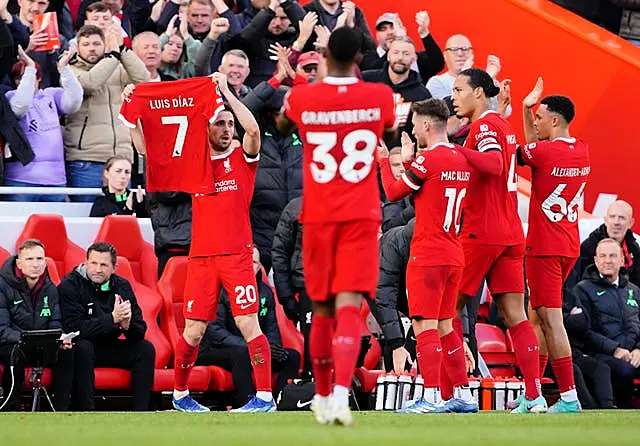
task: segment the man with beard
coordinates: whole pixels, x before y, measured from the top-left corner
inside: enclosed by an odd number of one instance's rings
[[[396,106],[395,108],[396,118],[399,125],[400,135],[403,131],[410,135],[412,134],[411,111],[411,103],[431,98],[431,94],[423,84],[421,77],[418,73],[410,69],[417,57],[413,41],[409,37],[403,36],[394,38],[390,45],[387,55],[387,62],[382,69],[366,71],[362,74],[364,80],[370,82],[379,82],[389,85],[395,93]],[[393,145],[400,145],[399,138]]]

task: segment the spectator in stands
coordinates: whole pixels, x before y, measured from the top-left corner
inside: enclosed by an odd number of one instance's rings
[[[63,325],[68,332],[80,331],[75,345],[76,387],[80,410],[94,410],[95,367],[121,368],[131,370],[131,385],[133,396],[133,410],[138,411],[148,410],[154,375],[155,350],[152,344],[144,338],[147,327],[131,285],[127,280],[115,274],[117,255],[115,248],[107,242],[93,243],[88,249],[86,263],[78,266],[62,280],[58,288],[62,308]],[[125,339],[119,339],[123,334]]]
[[[613,390],[619,408],[632,408],[633,381],[640,376],[640,289],[629,281],[623,270],[623,253],[620,244],[612,238],[606,238],[598,242],[594,259],[595,263],[586,269],[582,281],[575,286],[573,291],[579,299],[589,325],[587,332],[584,338],[587,351],[608,365],[611,371]]]
[[[158,278],[161,277],[167,262],[171,257],[180,256],[188,256],[191,242],[192,205],[190,195],[182,192],[164,192],[162,193],[150,193],[147,197],[147,209],[154,232],[154,250],[158,260]]]
[[[196,365],[215,365],[231,371],[238,401],[240,407],[246,404],[255,393],[254,381],[251,374],[252,368],[247,344],[235,323],[226,291],[222,288],[220,292],[216,320],[209,323],[200,344]],[[276,397],[290,380],[297,377],[300,360],[300,354],[295,350],[283,347],[281,336],[276,316],[276,302],[272,290],[263,280],[260,268],[260,258],[258,250],[254,247],[253,254],[253,263],[258,288],[256,297],[259,301],[258,317],[261,329],[267,338],[271,347],[272,365],[272,371],[278,374],[277,382],[273,389],[273,393]]]
[[[56,66],[60,50],[46,51],[33,51],[39,46],[43,45],[47,42],[48,38],[45,31],[33,33],[32,28],[33,17],[46,11],[49,6],[49,0],[21,0],[17,3],[21,6],[16,17],[8,14],[6,1],[0,8],[0,16],[4,17],[13,37],[14,43],[25,49],[32,59],[40,65],[42,74],[41,85],[44,88],[59,86],[59,75]],[[67,44],[63,37],[62,42],[63,47]]]
[[[103,2],[111,11],[112,17],[117,20],[113,22],[118,26],[115,29],[128,41],[130,37],[143,30],[146,23],[151,13],[152,4],[145,0],[133,0],[126,2],[126,6],[124,0],[103,0]],[[87,24],[85,21],[87,17],[87,11],[90,5],[98,1],[96,0],[82,0],[77,14],[76,25],[78,29]],[[126,44],[130,42],[123,42]]]
[[[286,55],[282,55],[276,73],[269,82],[262,82],[244,98],[243,102],[257,118],[262,132],[261,139],[261,153],[250,210],[250,216],[254,242],[260,252],[262,263],[268,272],[271,267],[271,250],[278,221],[283,210],[289,201],[302,195],[302,143],[296,131],[284,134],[280,131],[283,116],[282,109],[284,97],[289,88],[278,85],[286,78],[296,76],[288,63]]]
[[[104,217],[108,215],[133,215],[143,219],[147,216],[145,195],[139,185],[135,192],[128,189],[131,178],[131,172],[132,166],[130,161],[122,156],[117,155],[108,159],[104,167],[104,185],[102,189],[104,195],[97,197],[91,208],[90,217]]]
[[[228,81],[230,86],[239,98],[243,98],[247,96],[251,90],[251,88],[244,84],[250,72],[249,58],[244,51],[237,49],[229,50],[223,57],[220,65],[218,71],[227,75]]]
[[[196,55],[195,62],[195,76],[204,76],[220,70],[222,62],[223,55],[230,51],[230,40],[232,36],[239,34],[241,30],[239,27],[237,19],[233,18],[231,21],[223,16],[212,20],[210,32],[203,41]],[[248,65],[248,55],[247,57],[247,67]],[[234,86],[233,91],[237,91]]]
[[[390,45],[396,36],[406,36],[406,31],[398,14],[387,12],[379,17],[376,22],[376,34],[378,45],[376,49],[366,52],[363,56],[360,66],[360,70],[382,69],[387,59],[387,53]],[[412,64],[411,69],[419,72],[423,82],[427,82],[431,77],[437,75],[445,66],[444,57],[442,51],[430,33],[430,18],[427,11],[421,11],[416,14],[416,22],[418,26],[418,33],[423,43],[424,51],[417,52],[417,58],[416,63]]]
[[[64,135],[65,155],[67,166],[67,179],[69,187],[101,187],[103,182],[103,167],[108,158],[116,154],[131,160],[133,156],[131,141],[128,130],[117,117],[122,103],[121,92],[126,84],[149,81],[149,74],[144,64],[133,51],[126,49],[123,45],[122,35],[110,30],[106,35],[98,27],[87,25],[78,31],[78,58],[71,62],[71,67],[83,88],[85,96],[81,107],[77,112],[67,116]],[[74,201],[93,201],[93,197],[77,197]]]
[[[274,236],[272,254],[273,279],[278,299],[284,310],[286,317],[295,324],[300,324],[300,329],[304,338],[304,358],[303,377],[310,377],[312,373],[311,363],[309,353],[309,339],[311,324],[311,301],[305,287],[302,257],[302,225],[299,221],[299,216],[301,209],[301,196],[291,200],[284,209],[280,217]]]
[[[146,31],[135,36],[132,42],[132,48],[137,57],[143,62],[149,74],[149,82],[156,82],[177,80],[177,78],[159,71],[162,62],[161,57],[161,39],[154,32]]]
[[[248,26],[258,12],[263,9],[268,7],[270,2],[269,0],[251,0],[249,6],[242,11],[235,15],[236,16],[242,29]]]
[[[623,263],[629,281],[635,285],[640,287],[640,247],[631,229],[634,224],[633,210],[630,204],[625,201],[619,200],[608,206],[604,219],[604,223],[596,229],[581,243],[580,252],[580,257],[577,261],[571,274],[566,282],[566,286],[572,287],[582,279],[584,272],[589,265],[593,264],[597,243],[606,238],[612,238],[622,245],[623,253]]]
[[[427,82],[427,87],[433,96],[440,99],[451,96],[455,79],[459,73],[465,69],[473,67],[474,59],[473,48],[469,39],[465,36],[461,34],[455,34],[447,40],[444,51],[447,71],[444,73],[430,78]]]
[[[314,0],[301,7],[297,1],[291,0],[286,0],[279,3],[282,7],[294,26],[298,26],[298,23],[303,20],[306,13],[313,12],[317,15],[318,22],[318,26],[326,27],[330,31],[343,26],[359,29],[363,33],[362,52],[369,50],[375,50],[376,44],[372,36],[364,14],[360,8],[352,1],[332,0]],[[304,46],[304,51],[310,51],[315,49],[315,42],[318,36],[315,30]]]
[[[18,247],[17,254],[7,259],[0,270],[0,363],[5,367],[2,383],[6,400],[5,410],[17,410],[24,387],[24,374],[25,361],[29,356],[14,350],[21,338],[21,332],[27,330],[37,330],[62,328],[61,314],[57,290],[50,278],[46,263],[44,246],[39,240],[27,239]],[[52,381],[53,401],[54,408],[59,411],[69,410],[70,396],[73,380],[74,357],[71,340],[67,340],[61,346],[57,364],[53,369]],[[15,378],[12,392],[12,374],[8,368],[12,362],[16,365],[13,374]]]
[[[411,103],[431,98],[429,90],[425,87],[419,74],[410,68],[417,58],[413,41],[408,37],[404,36],[394,37],[387,54],[387,61],[382,69],[362,72],[363,80],[371,82],[379,82],[389,85],[398,97],[396,104],[396,118],[400,130],[412,135],[411,112]]]
[[[411,195],[399,201],[383,203],[382,212],[383,216],[382,231],[385,232],[394,227],[407,225],[410,219],[415,218],[415,210],[413,206],[413,201]],[[402,151],[401,147],[393,147],[389,153],[389,160],[394,178],[399,179],[405,171],[402,156]]]
[[[575,382],[579,400],[583,409],[613,409],[613,398],[610,368],[605,362],[585,353],[585,341],[589,326],[589,322],[579,300],[573,292],[565,288],[563,292],[563,319],[571,347]],[[541,370],[542,377],[545,370]]]
[[[249,54],[251,71],[246,81],[247,85],[253,88],[261,82],[269,79],[276,70],[277,62],[271,59],[269,49],[272,44],[278,43],[288,48],[296,39],[297,31],[292,27],[290,18],[276,0],[271,0],[268,8],[262,10],[255,16],[250,24],[240,33],[241,47]]]
[[[19,47],[19,61],[14,65],[11,75],[11,80],[17,88],[6,93],[12,108],[36,155],[33,161],[25,166],[18,162],[6,163],[4,186],[15,186],[28,187],[47,186],[62,187],[66,186],[66,179],[64,157],[64,148],[60,123],[60,117],[78,111],[83,99],[83,89],[67,64],[75,52],[66,51],[58,64],[62,88],[52,88],[40,89],[41,74],[40,67]],[[15,194],[6,196],[7,201],[36,201],[65,202],[65,195],[38,195]]]
[[[210,30],[210,27],[212,20],[215,16],[215,8],[210,0],[189,0],[186,14],[189,27],[190,28],[194,38],[201,41],[206,37]]]
[[[195,63],[196,55],[202,43],[194,38],[188,33],[188,25],[185,19],[181,18],[179,27],[175,27],[175,21],[177,16],[174,16],[167,29],[160,37],[162,48],[160,73],[176,79],[185,79],[195,76]]]
[[[131,48],[131,38],[122,27],[120,21],[113,13],[109,6],[101,1],[97,1],[89,5],[86,10],[86,18],[84,21],[84,25],[94,25],[101,29],[105,34],[108,32],[120,33],[123,37],[123,42],[126,48]],[[77,39],[73,38],[70,43],[75,43],[77,46]]]

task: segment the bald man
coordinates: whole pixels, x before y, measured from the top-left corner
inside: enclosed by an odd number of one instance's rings
[[[461,34],[454,34],[447,40],[444,51],[444,55],[447,71],[443,74],[431,77],[427,82],[426,86],[434,98],[442,99],[452,94],[453,86],[456,76],[464,69],[472,67],[474,60],[473,49],[470,40],[465,36]]]
[[[572,273],[564,285],[572,287],[581,280],[586,268],[592,264],[598,242],[606,238],[612,238],[622,245],[623,253],[623,265],[627,270],[629,281],[640,287],[640,246],[636,240],[631,229],[634,224],[633,209],[629,203],[620,199],[612,203],[607,209],[603,224],[591,233],[581,244],[581,253]]]

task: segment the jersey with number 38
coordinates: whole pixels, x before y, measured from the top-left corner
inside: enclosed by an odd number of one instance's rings
[[[489,110],[484,113],[473,123],[464,145],[465,148],[482,152],[497,150],[501,152],[503,161],[503,172],[499,175],[492,175],[476,171],[472,173],[464,208],[464,219],[461,232],[462,243],[473,243],[491,245],[512,246],[524,243],[524,235],[521,221],[518,214],[517,187],[518,179],[516,171],[516,151],[517,145],[515,133],[511,124],[496,112]]]
[[[584,191],[590,170],[588,147],[585,143],[574,138],[557,138],[552,141],[542,141],[526,145],[522,149],[522,161],[532,169],[532,192],[530,202],[526,253],[529,255],[578,257],[580,253],[580,241],[578,223],[578,214]]]
[[[123,102],[119,117],[128,127],[135,128],[138,119],[141,120],[146,145],[147,187],[148,192],[177,191],[192,193],[212,193],[215,189],[213,182],[208,137],[208,124],[216,119],[217,114],[224,109],[223,101],[209,76],[177,81],[138,84],[129,98]]]
[[[360,82],[355,78],[326,77],[321,82],[293,87],[285,102],[285,114],[297,125],[304,145],[303,204],[300,220],[304,222],[340,222],[356,220],[382,220],[377,177],[376,149],[384,130],[393,128],[395,119],[393,92],[386,84]]]

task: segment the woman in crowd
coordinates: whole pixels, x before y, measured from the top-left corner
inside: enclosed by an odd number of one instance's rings
[[[189,33],[186,15],[182,14],[173,17],[169,23],[167,30],[160,36],[162,49],[161,57],[162,63],[159,71],[166,75],[174,77],[176,79],[185,79],[195,76],[195,59],[201,42],[193,38]],[[180,17],[180,24],[176,27],[175,23],[178,17]]]
[[[136,191],[129,190],[128,187],[131,177],[131,173],[132,165],[127,159],[120,155],[116,155],[108,159],[104,167],[104,177],[103,196],[97,197],[91,209],[90,217],[103,217],[114,214],[121,215],[133,215],[139,217],[147,217],[146,200],[142,190],[139,185]]]
[[[77,111],[83,101],[83,88],[68,66],[69,59],[75,54],[75,50],[66,51],[58,62],[58,67],[62,88],[39,88],[41,77],[40,67],[19,47],[19,61],[12,67],[11,78],[17,89],[5,93],[12,109],[26,135],[35,155],[34,160],[26,166],[19,162],[6,162],[5,175],[5,185],[28,187],[47,186],[62,187],[66,186],[66,179],[62,133],[60,117]],[[12,194],[5,198],[9,201],[46,201],[61,202],[65,200],[65,195]]]

